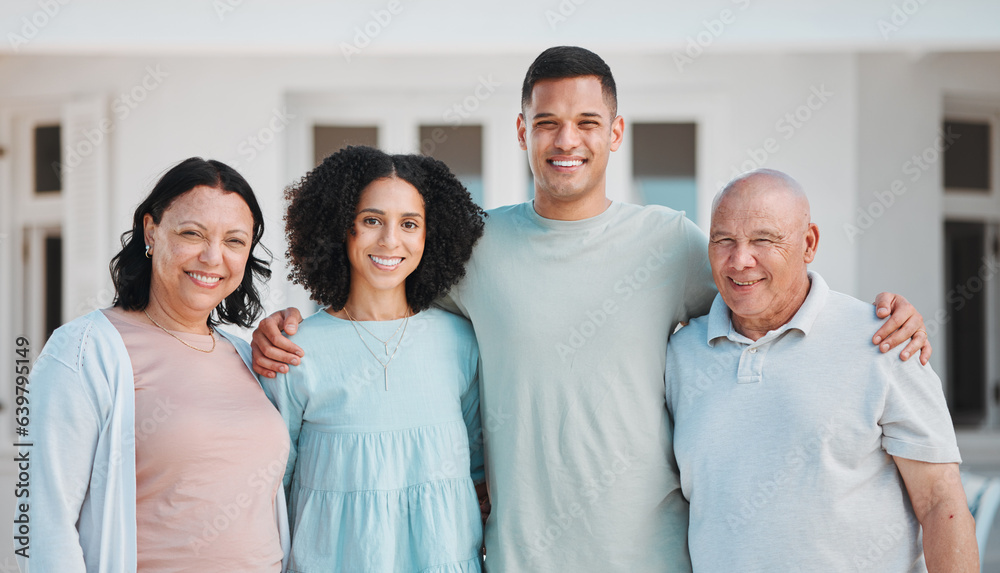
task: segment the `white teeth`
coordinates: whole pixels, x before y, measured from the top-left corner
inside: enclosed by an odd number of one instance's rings
[[[188,275],[197,280],[201,282],[208,283],[215,283],[221,280],[221,277],[211,277],[202,275],[197,273],[189,272]]]
[[[583,164],[583,160],[564,161],[552,160],[552,164],[556,166],[567,167],[571,167],[578,166]]]
[[[401,263],[402,258],[381,258],[370,254],[370,258],[375,262],[381,265],[386,266],[395,266]]]
[[[740,286],[748,286],[754,284],[760,280],[745,282],[736,281],[734,278],[733,281],[734,283]]]

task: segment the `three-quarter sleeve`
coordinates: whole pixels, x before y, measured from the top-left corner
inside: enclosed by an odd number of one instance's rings
[[[28,497],[16,500],[17,504],[28,503],[31,523],[30,548],[27,564],[32,572],[84,573],[86,568],[78,524],[84,502],[92,479],[102,479],[112,468],[95,468],[95,460],[104,419],[99,413],[94,389],[88,385],[80,369],[44,352],[36,362],[29,386],[31,413],[28,441],[33,444],[27,451],[31,470]]]
[[[467,428],[470,450],[470,463],[471,477],[475,483],[481,483],[485,481],[483,438],[480,412],[479,369],[479,362],[477,358],[475,373],[467,388],[466,392],[462,395],[461,404],[464,420]]]

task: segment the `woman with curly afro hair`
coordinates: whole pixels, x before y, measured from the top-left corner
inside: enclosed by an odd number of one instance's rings
[[[263,384],[288,425],[292,446],[284,478],[293,539],[288,571],[304,572],[337,570],[479,572],[482,529],[477,491],[485,480],[481,450],[479,421],[478,348],[470,322],[430,305],[461,278],[474,245],[483,232],[483,213],[445,164],[426,156],[390,155],[371,147],[348,147],[332,155],[285,192],[289,205],[285,219],[292,280],[304,286],[325,309],[304,320],[292,340],[311,356],[299,366]]]

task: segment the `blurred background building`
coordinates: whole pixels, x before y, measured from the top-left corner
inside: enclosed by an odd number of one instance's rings
[[[715,0],[711,2],[570,0],[485,2],[388,0],[266,3],[260,0],[180,0],[168,3],[124,1],[6,0],[0,8],[0,369],[0,454],[12,456],[15,339],[26,337],[34,358],[56,326],[113,300],[107,267],[135,207],[168,166],[194,155],[226,161],[245,174],[261,201],[268,223],[265,243],[276,256],[266,309],[315,308],[301,289],[285,281],[282,189],[346,143],[365,143],[396,152],[422,152],[446,161],[485,208],[529,200],[533,187],[525,154],[518,149],[514,126],[524,72],[538,52],[551,45],[582,45],[602,54],[615,73],[627,138],[608,166],[608,192],[613,199],[679,208],[706,230],[712,196],[735,174],[762,166],[788,171],[806,186],[823,239],[815,265],[833,288],[869,301],[883,290],[904,294],[923,313],[935,351],[931,362],[943,381],[968,469],[1000,476],[1000,99],[1000,8],[996,1],[866,0],[795,2],[791,0]],[[13,463],[0,465],[4,485],[12,481]],[[1000,571],[1000,540],[989,555]]]

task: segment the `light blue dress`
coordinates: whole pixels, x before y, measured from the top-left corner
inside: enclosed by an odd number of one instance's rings
[[[306,351],[301,365],[274,379],[265,379],[263,387],[286,421],[292,444],[284,480],[292,532],[292,547],[288,570],[294,573],[369,572],[480,572],[481,521],[474,483],[484,481],[479,410],[478,349],[470,322],[440,309],[429,309],[410,318],[404,333],[398,321],[350,323],[321,311],[303,321],[292,340]],[[396,332],[387,349],[391,356],[401,335],[402,341],[387,369],[387,377],[372,351],[385,363],[386,348],[359,326],[363,326],[384,341]]]

